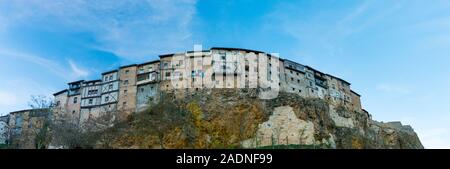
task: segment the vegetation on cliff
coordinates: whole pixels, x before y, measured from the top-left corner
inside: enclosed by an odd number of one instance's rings
[[[423,148],[415,133],[404,126],[392,125],[388,123],[380,123],[371,120],[368,115],[362,112],[350,111],[342,107],[333,107],[325,100],[313,98],[303,98],[295,94],[281,93],[279,97],[269,100],[263,100],[255,97],[254,93],[231,90],[212,91],[208,90],[185,96],[181,99],[177,99],[173,94],[164,95],[159,103],[154,104],[144,111],[133,114],[127,120],[118,122],[112,127],[95,132],[95,139],[91,139],[90,144],[93,148],[166,148],[170,149],[189,148],[197,149],[204,148],[333,148]],[[292,111],[293,117],[284,115]],[[294,125],[288,122],[295,121]],[[286,124],[286,126],[280,125],[276,124]]]

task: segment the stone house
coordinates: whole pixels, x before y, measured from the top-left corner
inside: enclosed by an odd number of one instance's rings
[[[119,83],[118,70],[113,70],[111,71],[102,73],[102,81],[101,92],[100,111],[103,112],[112,112],[117,110],[117,105],[119,97]]]
[[[82,125],[90,119],[90,118],[98,116],[101,110],[100,109],[101,100],[102,82],[101,80],[92,80],[90,81],[85,81],[82,86],[80,109],[80,115],[78,124]]]
[[[67,118],[69,118],[75,121],[79,121],[81,113],[81,96],[82,86],[84,82],[84,80],[79,80],[81,81],[77,81],[69,83],[67,84],[69,85],[67,103],[67,107],[65,108],[67,113]]]
[[[40,131],[43,127],[45,122],[51,118],[51,111],[47,109],[32,109],[28,110],[25,110],[13,112],[10,113],[9,125],[10,129],[10,145],[15,148],[22,149],[32,149],[36,148],[36,139],[35,141],[36,136]]]
[[[119,92],[118,97],[119,95],[118,104],[118,109],[120,113],[119,116],[121,119],[125,119],[125,118],[136,110],[137,90],[137,64],[133,64],[131,65],[123,66],[119,68]]]
[[[160,62],[161,61],[158,60],[149,62],[137,65],[136,78],[137,76],[136,83],[136,91],[135,100],[136,98],[135,108],[137,112],[144,110],[149,106],[150,102],[156,102],[159,100],[159,96],[160,68]]]
[[[9,119],[9,115],[4,115],[6,116],[0,116],[0,144],[8,144],[9,138],[9,127],[8,123]]]

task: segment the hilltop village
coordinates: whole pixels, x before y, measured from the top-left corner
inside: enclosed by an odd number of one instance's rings
[[[137,64],[123,66],[115,70],[108,71],[101,74],[101,79],[89,80],[81,80],[68,83],[68,88],[54,93],[54,102],[50,114],[38,109],[25,110],[13,112],[0,118],[0,144],[11,142],[15,139],[19,139],[22,147],[34,147],[33,138],[22,138],[21,136],[32,133],[34,128],[42,127],[42,121],[47,118],[57,119],[62,118],[68,120],[81,127],[87,122],[106,113],[115,113],[116,118],[125,118],[135,112],[143,111],[150,105],[159,101],[163,93],[172,93],[175,97],[182,98],[187,94],[205,90],[224,89],[255,89],[259,91],[273,91],[268,95],[260,95],[260,99],[274,99],[281,92],[296,94],[305,98],[319,98],[325,100],[334,107],[344,107],[349,111],[370,115],[361,106],[360,95],[351,89],[350,83],[340,78],[319,71],[311,67],[294,62],[274,55],[259,51],[245,49],[214,47],[208,50],[160,55],[158,60]]]

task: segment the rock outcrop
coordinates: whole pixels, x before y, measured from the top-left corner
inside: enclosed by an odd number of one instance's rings
[[[361,111],[349,111],[344,108],[332,106],[325,100],[314,98],[304,98],[295,94],[281,93],[274,99],[266,100],[257,98],[258,92],[254,90],[207,90],[182,96],[182,100],[176,93],[169,96],[177,107],[181,107],[181,112],[185,112],[187,119],[183,125],[173,126],[161,140],[160,144],[166,148],[262,148],[282,145],[288,148],[297,147],[351,149],[423,149],[422,145],[416,134],[410,126],[405,126],[398,122],[384,123],[373,121],[368,113]],[[114,147],[119,148],[139,147],[136,142],[126,140],[136,128],[131,127],[115,141]],[[135,134],[132,140],[139,140]],[[158,142],[153,141],[153,145]],[[155,145],[149,146],[155,148]]]

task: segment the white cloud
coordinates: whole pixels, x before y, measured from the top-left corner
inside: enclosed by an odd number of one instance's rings
[[[0,11],[0,15],[9,16],[9,24],[23,24],[48,25],[46,29],[55,29],[53,25],[64,26],[65,30],[80,32],[90,32],[96,37],[97,45],[92,47],[98,49],[109,51],[123,57],[132,59],[139,58],[187,47],[192,45],[188,43],[191,37],[190,25],[195,14],[195,8],[196,0],[99,0],[95,1],[83,0],[16,0],[8,3],[0,1],[0,7],[7,5],[10,10]]]
[[[70,66],[72,73],[72,77],[75,78],[85,77],[89,75],[89,72],[86,70],[82,68],[81,68],[75,64],[72,60],[68,60],[68,62]]]
[[[56,60],[48,59],[45,57],[26,53],[14,51],[10,50],[0,49],[0,55],[6,59],[6,57],[17,59],[37,65],[41,67],[62,79],[69,81],[80,78],[85,77],[89,75],[89,71],[81,67],[71,60],[69,58],[68,62],[67,60],[69,67],[62,63],[57,62]],[[6,60],[3,61],[6,62]]]
[[[386,83],[381,83],[383,84],[378,84],[376,87],[377,90],[383,92],[393,93],[400,94],[409,94],[413,92],[407,87],[399,85],[395,85]]]

